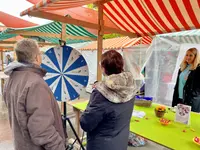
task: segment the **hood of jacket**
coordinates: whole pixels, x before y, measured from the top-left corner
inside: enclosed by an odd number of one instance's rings
[[[114,103],[124,103],[132,99],[135,95],[139,89],[139,88],[136,84],[135,80],[133,79],[133,75],[129,72],[122,72],[124,73],[109,75],[111,76],[106,76],[104,81],[98,82],[96,85],[96,89],[105,97],[110,101]]]
[[[21,62],[14,61],[16,62],[12,62],[5,68],[4,73],[9,76],[12,74],[13,70],[18,69],[16,68],[27,67],[31,67],[31,64],[19,63]]]
[[[20,70],[24,71],[22,70],[27,70],[38,73],[39,74],[42,76],[45,76],[46,72],[46,71],[39,66],[35,64],[27,63],[23,63],[15,61],[15,62],[10,63],[6,68],[5,67],[4,73],[9,76],[13,73],[14,70]]]

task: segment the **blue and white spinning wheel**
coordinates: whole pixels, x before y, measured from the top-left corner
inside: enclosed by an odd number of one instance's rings
[[[87,86],[89,77],[89,73],[87,64],[83,56],[76,50],[71,47],[67,46],[62,46],[60,47],[55,47],[48,50],[43,56],[42,64],[41,67],[45,69],[47,73],[44,79],[47,83],[53,92],[56,99],[56,100],[61,101],[73,100],[79,97],[81,91]]]

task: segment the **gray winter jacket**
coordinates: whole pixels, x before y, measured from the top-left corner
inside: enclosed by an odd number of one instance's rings
[[[10,76],[5,86],[3,96],[8,108],[10,125],[11,126],[14,138],[14,144],[15,150],[65,150],[65,137],[60,113],[58,105],[50,89],[46,83],[43,79],[46,73],[45,71],[38,66],[32,65],[22,64],[15,62],[9,65],[5,70],[5,73]]]
[[[96,84],[96,88],[93,92],[86,110],[84,112],[81,117],[80,122],[82,129],[87,132],[87,150],[127,150],[128,141],[129,129],[130,120],[133,109],[134,102],[133,98],[137,91],[138,90],[132,76],[128,71],[123,73],[106,77],[104,81]]]

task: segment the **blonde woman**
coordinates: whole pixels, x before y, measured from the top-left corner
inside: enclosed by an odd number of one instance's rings
[[[188,49],[184,58],[181,64],[177,79],[174,92],[172,104],[173,107],[180,103],[184,104],[189,105],[192,107],[192,111],[196,112],[200,112],[200,56],[199,51],[195,48],[192,48]]]

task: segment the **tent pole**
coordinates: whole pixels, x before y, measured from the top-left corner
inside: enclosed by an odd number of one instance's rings
[[[4,71],[4,67],[3,60],[3,48],[1,51],[1,55],[2,67],[2,71]]]
[[[61,40],[66,41],[66,36],[67,38],[66,33],[66,23],[62,23],[62,27],[61,36]]]
[[[143,38],[142,36],[140,39],[140,46],[141,46]],[[140,62],[139,62],[141,66],[141,50],[140,52]],[[140,67],[140,69],[141,69],[141,68]]]
[[[63,41],[66,41],[66,23],[62,23],[61,37],[62,42]],[[67,106],[66,102],[62,102],[61,105],[61,112],[62,112],[64,117],[67,117]],[[64,120],[64,127],[66,130],[66,120]]]
[[[97,49],[98,47],[97,52],[97,81],[101,81],[102,77],[101,67],[100,65],[102,52],[103,46],[103,35],[104,33],[103,28],[104,24],[103,19],[103,4],[99,3],[98,4],[98,28],[99,26],[98,31],[98,38]]]
[[[4,72],[4,68],[3,55],[3,50],[2,48],[0,53],[1,55],[2,68],[2,72]],[[5,79],[1,78],[1,90],[2,88],[1,92],[3,93],[4,85],[4,80]]]

